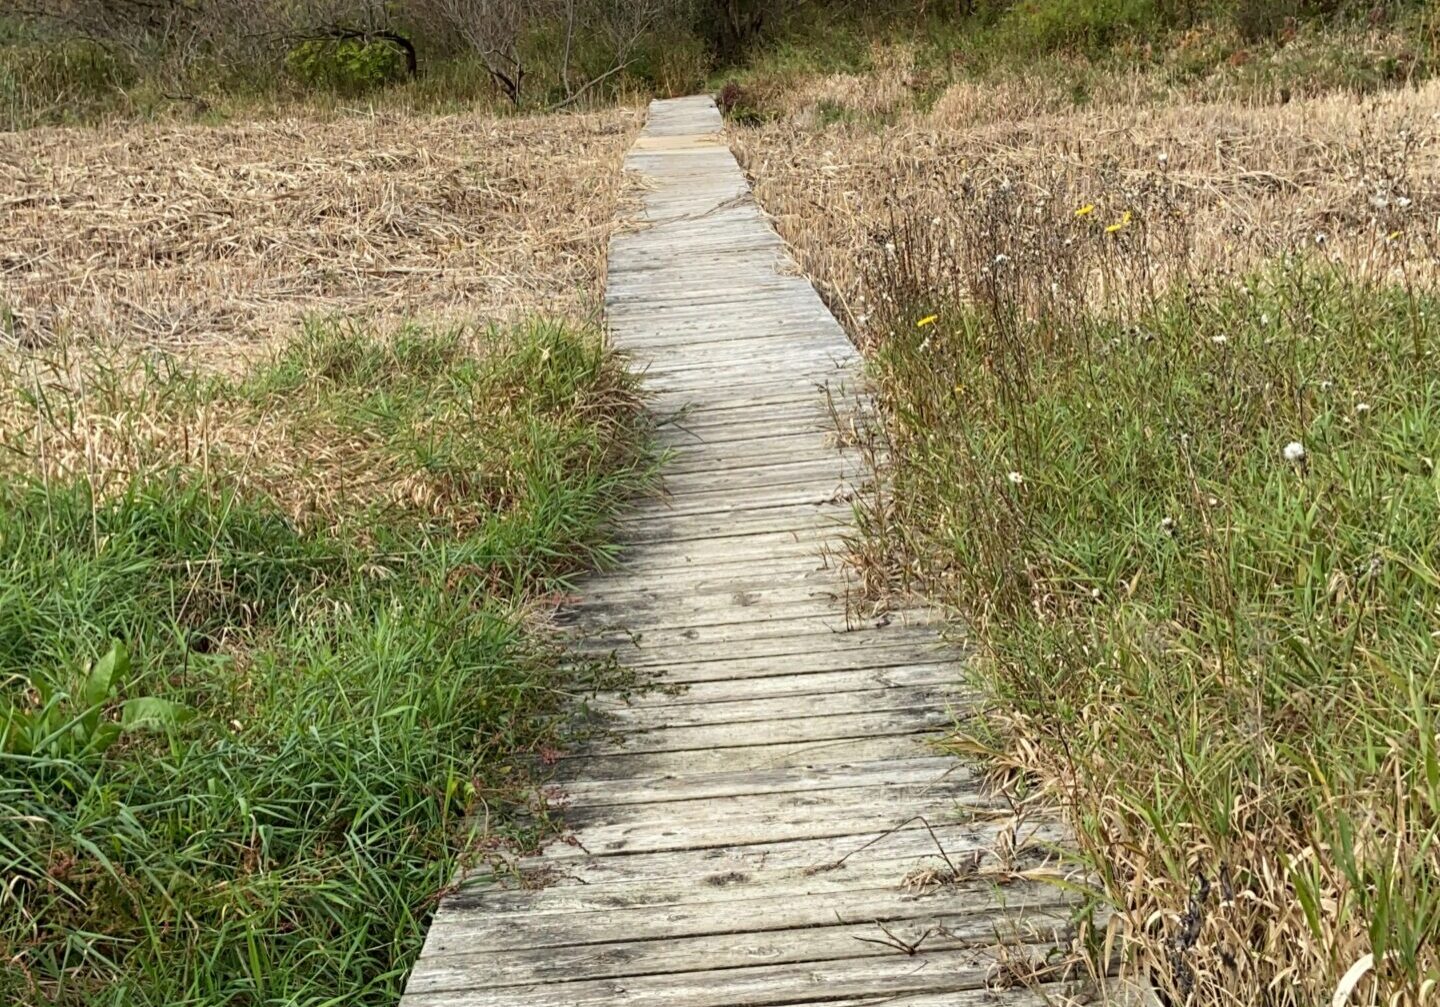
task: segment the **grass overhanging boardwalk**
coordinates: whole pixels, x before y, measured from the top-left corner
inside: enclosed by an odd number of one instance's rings
[[[1019,833],[1006,805],[982,786],[973,770],[926,744],[968,703],[956,654],[923,625],[855,623],[847,619],[843,576],[832,559],[867,471],[858,453],[839,448],[835,421],[859,407],[857,353],[752,201],[710,98],[657,101],[626,166],[646,179],[642,210],[611,244],[607,317],[615,342],[643,367],[672,457],[663,495],[640,505],[626,520],[623,566],[588,583],[572,616],[581,639],[678,687],[611,703],[617,739],[571,756],[562,767],[572,837],[521,863],[517,878],[472,877],[441,905],[407,991],[408,1007],[860,1005],[1041,1004],[1060,989],[1018,980],[1070,938],[1071,907],[1060,888],[1022,875],[1059,827],[1026,822]]]

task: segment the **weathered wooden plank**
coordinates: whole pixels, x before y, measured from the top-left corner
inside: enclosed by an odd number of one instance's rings
[[[813,402],[810,409],[767,420],[763,415],[738,411],[733,414],[714,412],[682,414],[665,420],[658,425],[657,436],[663,448],[673,452],[713,450],[717,452],[730,450],[758,458],[766,451],[791,453],[804,444],[819,443],[829,448],[839,435],[835,417]]]
[[[627,348],[624,356],[658,389],[682,387],[697,396],[722,391],[737,399],[746,394],[763,395],[793,394],[801,389],[829,388],[838,396],[847,393],[849,376],[854,367],[854,359],[841,350],[797,350],[784,345],[784,329],[805,325],[803,319],[744,319],[736,322],[752,334],[749,340],[727,341],[726,330],[701,321],[677,322],[674,331],[653,335],[647,342]],[[682,360],[674,358],[681,346],[695,357]],[[769,370],[759,371],[753,366],[762,362]]]
[[[898,923],[885,929],[872,922],[855,925],[760,932],[739,941],[732,935],[690,937],[655,941],[629,941],[561,948],[438,955],[411,990],[416,993],[463,988],[495,988],[533,983],[653,976],[685,971],[702,961],[712,970],[790,963],[831,961],[896,955],[897,950],[886,937],[918,943],[925,954],[954,949],[1066,941],[1072,929],[1063,911],[1037,909],[1016,918],[1006,933],[998,933],[993,914],[935,915]]]
[[[783,424],[813,418],[831,419],[833,409],[842,415],[873,416],[874,408],[857,389],[841,384],[818,388],[813,384],[797,387],[787,387],[771,393],[751,393],[736,395],[724,389],[712,390],[702,398],[686,400],[669,410],[654,410],[664,422],[685,418],[690,426],[702,426],[706,424],[732,424],[748,420],[772,422],[783,428]]]
[[[803,688],[805,677],[829,671],[847,671],[873,667],[887,668],[908,666],[915,663],[946,663],[959,655],[955,648],[941,644],[925,631],[890,627],[885,631],[841,636],[835,640],[808,638],[801,641],[768,641],[765,646],[766,653],[734,654],[676,654],[632,666],[648,676],[658,676],[668,686],[682,686],[709,681],[718,683],[787,677]],[[791,650],[809,644],[808,650]]]
[[[698,647],[722,648],[734,654],[736,645],[780,645],[799,636],[849,635],[868,631],[873,624],[869,617],[845,611],[841,605],[824,614],[781,615],[772,619],[750,622],[693,623],[682,620],[638,630],[631,629],[611,631],[597,627],[587,632],[585,643],[590,650],[615,648],[627,663],[650,662],[672,656],[677,648],[692,649]]]
[[[744,488],[753,495],[748,501],[752,510],[757,506],[782,506],[803,503],[824,503],[852,495],[869,479],[861,461],[834,456],[785,467],[734,470],[722,469],[668,474],[650,500],[654,511],[662,507],[668,516],[702,513],[732,507],[735,489]]]
[[[744,344],[747,353],[770,348],[790,354],[809,352],[842,352],[839,347],[822,346],[814,349],[795,345],[793,326],[822,324],[829,317],[823,306],[808,304],[794,304],[779,308],[770,307],[776,290],[784,291],[777,286],[751,297],[731,295],[727,306],[734,310],[717,312],[713,303],[687,297],[672,299],[640,296],[639,302],[607,302],[607,315],[612,328],[625,326],[627,353],[653,346],[672,348],[682,343],[681,334],[713,332],[718,338],[686,344],[687,354],[683,359],[688,363],[708,358],[733,361],[736,344]],[[734,327],[733,320],[758,326]],[[691,348],[699,349],[699,356],[688,355]],[[790,338],[786,340],[785,326],[791,326]]]
[[[612,708],[605,711],[609,729],[626,733],[702,725],[737,725],[821,715],[832,716],[844,714],[877,713],[931,706],[941,708],[977,700],[974,691],[962,691],[955,682],[938,685],[884,687],[822,695],[808,694],[669,705],[653,705],[634,708]]]
[[[788,556],[786,561],[757,569],[751,564],[714,573],[712,568],[688,569],[671,574],[658,573],[643,581],[584,587],[583,606],[586,612],[618,606],[635,605],[639,610],[652,614],[664,611],[666,605],[696,610],[720,606],[748,607],[790,605],[816,599],[826,600],[832,608],[835,601],[845,595],[844,571],[816,562],[812,565]]]
[[[683,575],[671,578],[665,576],[613,578],[585,585],[585,604],[609,603],[634,599],[654,599],[666,597],[675,589],[682,589],[690,597],[722,597],[753,593],[764,597],[774,597],[778,591],[815,590],[833,597],[836,571],[818,562],[812,564],[797,562],[794,557],[787,557],[762,572],[749,565],[739,570],[732,568],[717,572],[687,570]]]
[[[688,450],[675,457],[662,473],[661,488],[666,495],[703,491],[714,486],[732,487],[738,485],[756,489],[808,482],[827,482],[837,477],[864,481],[872,474],[867,461],[856,452],[847,453],[813,444],[808,457],[796,459],[794,448],[773,456],[757,459],[752,454],[738,452],[727,458],[720,452]]]
[[[471,909],[484,914],[519,915],[527,920],[544,915],[564,916],[624,909],[684,908],[695,911],[708,906],[718,918],[730,908],[748,910],[756,899],[775,901],[806,900],[863,891],[879,891],[922,895],[942,893],[956,884],[948,879],[960,874],[973,891],[985,891],[987,886],[1012,884],[1028,870],[1040,874],[1056,870],[1053,855],[1038,845],[1002,863],[994,849],[975,845],[963,853],[947,849],[942,857],[934,847],[905,857],[875,857],[859,862],[830,862],[784,872],[767,868],[687,873],[677,877],[646,877],[581,883],[575,860],[531,860],[517,866],[519,881],[487,876],[482,883],[464,886],[448,903],[455,913]],[[583,863],[628,864],[632,856],[596,855]],[[1072,905],[1070,895],[1058,886],[1050,895],[1051,904]],[[654,858],[677,851],[656,851],[638,854],[654,866]],[[685,851],[687,863],[696,862],[695,851]],[[931,908],[921,899],[920,912]]]
[[[639,585],[649,577],[683,576],[693,570],[697,576],[743,571],[758,574],[791,570],[797,565],[836,568],[839,564],[827,550],[835,548],[818,534],[803,535],[792,532],[741,537],[727,542],[727,548],[723,553],[702,542],[686,541],[671,543],[631,543],[618,552],[605,570],[618,582],[623,578]],[[587,592],[594,589],[590,582],[583,582],[577,589]]]
[[[633,578],[633,583],[640,584],[653,577],[657,581],[682,582],[689,574],[704,579],[732,574],[738,577],[763,577],[769,574],[785,574],[798,570],[835,570],[837,578],[850,576],[848,569],[815,538],[797,538],[783,532],[769,549],[756,547],[750,539],[737,540],[733,553],[717,555],[708,547],[694,543],[675,543],[679,548],[664,551],[644,544],[635,544],[617,555],[606,569],[617,583],[623,578]],[[586,579],[572,586],[573,593],[566,597],[566,604],[581,601],[598,588],[596,581]]]
[[[622,564],[642,561],[658,564],[668,561],[683,562],[697,566],[722,566],[765,559],[784,559],[790,556],[819,557],[827,551],[836,552],[836,543],[824,527],[809,526],[799,529],[786,529],[729,536],[724,548],[695,541],[675,540],[668,542],[651,539],[621,543],[616,550],[616,562]]]
[[[816,501],[784,504],[746,502],[727,506],[722,502],[707,501],[701,512],[677,513],[669,508],[656,506],[642,507],[614,523],[623,545],[627,534],[636,538],[635,544],[644,544],[706,539],[747,537],[751,535],[789,532],[816,534],[828,531],[832,536],[852,528],[853,504],[838,491],[834,497]]]
[[[867,461],[857,449],[835,446],[833,434],[818,431],[796,436],[758,441],[751,439],[718,444],[683,444],[675,447],[665,466],[666,477],[703,470],[769,477],[786,474],[791,470],[802,471],[802,465],[815,463],[795,461],[797,454],[836,460],[847,466],[867,465]],[[868,475],[868,469],[856,468],[856,472]]]
[[[552,843],[544,851],[508,867],[499,880],[500,888],[513,888],[523,877],[532,888],[571,885],[601,891],[670,884],[675,904],[750,899],[765,894],[770,885],[805,880],[821,874],[872,881],[856,881],[854,888],[886,887],[896,877],[889,866],[897,862],[923,863],[947,858],[962,871],[969,862],[990,868],[1002,846],[1027,864],[1051,858],[1056,845],[1064,838],[1064,828],[1053,822],[1024,823],[1011,816],[987,816],[969,822],[912,818],[899,827],[880,831],[782,841],[771,840],[739,846],[621,854],[590,853],[564,843]],[[475,879],[472,906],[483,909],[498,880],[487,872]]]
[[[597,779],[624,779],[632,776],[694,774],[803,766],[830,759],[866,759],[909,758],[921,753],[934,751],[944,736],[938,728],[928,732],[905,730],[897,733],[733,747],[700,751],[628,752],[618,750],[600,754],[591,749],[561,757],[558,768],[565,778],[583,770],[586,776]]]
[[[848,611],[849,572],[835,557],[873,476],[852,435],[874,415],[856,366],[859,356],[762,217],[726,144],[713,102],[688,99],[659,103],[626,165],[651,177],[633,220],[611,243],[606,309],[612,341],[644,376],[668,462],[663,487],[615,523],[622,546],[604,577],[578,585],[554,618],[582,653],[614,656],[672,689],[596,702],[596,722],[610,729],[582,750],[560,756],[550,798],[564,809],[570,835],[494,877],[473,879],[443,901],[405,1000],[417,1005],[638,1005],[642,1007],[781,1007],[788,1004],[1032,1005],[1034,998],[982,990],[1001,961],[1067,940],[1068,894],[995,868],[997,851],[1018,849],[1017,823],[975,770],[943,755],[933,742],[978,704],[959,674],[960,649],[940,643],[926,613]],[[908,874],[947,855],[986,874],[922,893],[902,886]],[[928,943],[913,957],[869,940],[877,921]],[[1009,866],[1038,862],[1044,844],[1007,855]],[[1063,838],[1064,829],[1046,821],[1037,831],[1046,844]]]
[[[1075,981],[1002,986],[998,988],[884,997],[836,1000],[832,999],[817,1000],[809,998],[784,1004],[775,1004],[768,1007],[879,1007],[1096,1007],[1101,1004],[1130,1002],[1098,997],[1088,981]],[[1157,1007],[1157,1001],[1148,1001],[1144,1007]]]
[[[694,366],[646,364],[638,368],[644,375],[653,394],[663,399],[667,393],[680,393],[692,397],[722,386],[733,392],[755,394],[784,389],[833,386],[838,377],[846,372],[848,365],[845,360],[823,355],[808,359],[769,359],[723,366],[713,362]],[[765,370],[757,369],[762,364]]]
[[[592,750],[599,755],[619,752],[646,753],[709,751],[819,742],[893,734],[929,733],[954,725],[954,716],[943,709],[922,706],[871,713],[844,714],[833,716],[805,716],[788,719],[752,722],[742,733],[730,725],[700,725],[671,727],[627,733],[614,742],[597,744]]]
[[[929,821],[942,824],[1001,813],[1006,809],[992,797],[981,792],[973,780],[896,787],[892,793],[883,787],[851,788],[831,791],[747,794],[682,801],[663,801],[622,805],[582,805],[570,810],[567,820],[576,828],[567,838],[567,845],[593,856],[646,854],[679,851],[700,851],[741,847],[757,835],[765,835],[767,842],[822,840],[896,828],[922,814]]]
[[[651,690],[622,698],[602,697],[591,704],[606,713],[618,709],[674,708],[746,699],[757,700],[796,696],[827,696],[879,688],[923,686],[962,688],[960,672],[950,663],[915,663],[907,650],[900,664],[835,671],[808,670],[801,673],[783,673],[767,676],[751,676],[704,680],[661,690]]]
[[[913,785],[953,779],[975,782],[970,769],[952,758],[935,755],[920,755],[914,758],[848,763],[821,763],[787,769],[713,773],[697,775],[669,774],[619,780],[574,780],[560,788],[564,796],[577,805],[648,803],[657,800],[694,800],[752,794],[805,793],[887,784]]]
[[[635,626],[642,617],[651,626],[639,640],[659,639],[658,634],[672,628],[687,629],[716,628],[727,625],[751,628],[770,622],[791,622],[808,617],[823,620],[828,626],[845,600],[844,583],[836,583],[829,594],[805,588],[767,593],[742,591],[730,596],[697,597],[689,602],[679,597],[643,598],[586,604],[559,614],[557,623],[584,632],[603,633],[610,628]]]
[[[1002,962],[1031,951],[999,946],[945,950],[911,956],[896,951],[894,955],[823,962],[755,966],[707,971],[635,976],[619,980],[592,980],[553,985],[510,986],[492,990],[472,988],[467,984],[453,991],[407,996],[403,1003],[436,1007],[532,1007],[593,1007],[621,1005],[628,1007],[738,1007],[768,1007],[799,997],[879,997],[928,992],[984,989]],[[1044,960],[1044,949],[1035,950],[1035,960]]]
[[[893,650],[897,648],[913,647],[910,653],[923,660],[928,653],[931,660],[944,646],[923,626],[889,625],[882,629],[862,628],[849,632],[839,632],[827,627],[820,630],[733,640],[722,650],[696,648],[685,643],[678,646],[659,646],[652,641],[642,641],[643,647],[617,636],[606,640],[587,641],[595,652],[615,652],[629,666],[639,670],[664,669],[670,682],[697,680],[681,671],[703,664],[727,666],[740,659],[764,660],[773,665],[783,663],[788,664],[788,673],[800,673],[826,653]]]
[[[702,443],[709,439],[716,443],[737,439],[789,436],[815,431],[852,433],[857,425],[872,424],[874,419],[869,409],[850,395],[838,395],[828,398],[811,387],[791,390],[771,402],[749,401],[697,406],[694,398],[680,400],[662,408],[651,401],[651,407],[657,417],[658,432],[662,440],[677,432]]]
[[[603,943],[620,939],[653,939],[843,925],[875,920],[892,921],[922,918],[936,913],[965,914],[997,903],[1003,894],[1005,905],[1018,909],[1049,909],[1057,903],[1055,884],[1018,879],[1001,887],[989,879],[976,879],[925,892],[906,891],[897,885],[818,892],[802,899],[789,894],[695,904],[606,908],[587,912],[496,911],[483,898],[472,902],[462,894],[452,895],[433,920],[431,935],[436,948],[488,951]]]
[[[840,376],[842,371],[797,374],[727,376],[724,382],[685,381],[683,375],[650,379],[648,383],[648,400],[661,415],[692,405],[699,396],[708,397],[718,391],[730,396],[730,401],[738,403],[748,398],[791,396],[797,398],[807,393],[818,397],[822,403],[830,401],[849,401],[854,391]]]
[[[832,536],[851,532],[855,501],[862,497],[854,485],[840,478],[826,483],[774,488],[737,507],[726,490],[690,494],[671,500],[646,500],[635,505],[626,517],[616,522],[615,527],[632,536],[649,527],[656,540],[667,541],[670,529],[701,533],[708,537],[723,537],[706,533],[712,528],[741,535],[752,531],[799,530],[829,524]]]
[[[643,323],[650,319],[652,307],[704,307],[712,315],[729,313],[715,309],[727,309],[736,305],[769,304],[778,293],[783,295],[793,289],[796,278],[782,275],[763,265],[748,270],[741,283],[741,274],[709,278],[709,282],[698,282],[696,275],[663,281],[647,276],[644,281],[614,284],[605,296],[606,317],[612,327],[619,328],[625,322],[627,345],[631,335],[627,328],[629,322]],[[673,277],[674,273],[666,271],[665,277]]]
[[[834,540],[853,531],[854,495],[838,488],[833,497],[785,504],[726,506],[723,501],[706,500],[703,507],[690,506],[685,513],[677,513],[667,507],[647,502],[639,505],[627,516],[614,522],[612,527],[622,547],[713,539],[747,539],[755,535],[782,533],[808,537],[813,541]],[[706,547],[713,552],[723,551],[724,543]]]
[[[808,376],[813,380],[822,381],[843,375],[852,362],[848,355],[830,349],[799,350],[785,346],[781,339],[784,330],[805,322],[802,318],[775,318],[748,322],[761,333],[776,337],[761,343],[746,343],[742,361],[734,347],[726,343],[695,341],[706,334],[720,334],[724,331],[707,323],[693,322],[668,335],[675,345],[687,345],[687,356],[682,360],[676,359],[671,346],[663,343],[653,347],[643,344],[626,348],[626,357],[648,376],[692,377],[704,388],[737,381],[743,386],[752,383],[765,384],[774,382],[774,375],[756,374],[753,367],[785,368],[784,381],[794,383]]]

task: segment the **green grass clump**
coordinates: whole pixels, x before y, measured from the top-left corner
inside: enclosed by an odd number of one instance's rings
[[[896,457],[893,509],[872,527],[959,606],[981,648],[975,676],[996,694],[997,731],[965,743],[992,753],[1009,751],[1022,778],[1058,785],[1067,794],[1087,859],[1125,923],[1133,953],[1180,1002],[1326,1003],[1342,974],[1367,952],[1376,955],[1377,1002],[1418,1003],[1422,986],[1440,977],[1440,642],[1435,634],[1440,588],[1440,298],[1351,279],[1332,268],[1290,259],[1237,287],[1179,288],[1120,316],[1095,309],[1033,317],[999,295],[965,304],[918,303],[911,291],[912,321],[881,348],[874,364],[886,395]],[[912,319],[934,312],[940,320],[919,330]]]
[[[0,997],[7,1002],[71,1004],[391,1003],[397,996],[435,903],[469,842],[465,821],[489,820],[492,838],[529,841],[541,825],[503,825],[506,807],[524,793],[521,756],[561,741],[568,698],[594,684],[582,673],[559,673],[554,653],[524,628],[525,603],[605,556],[602,524],[643,475],[642,432],[633,383],[596,335],[543,324],[479,335],[406,332],[390,340],[322,324],[238,380],[79,364],[87,394],[68,398],[56,375],[26,364],[11,375],[0,519],[0,854],[6,880],[0,923]],[[93,682],[106,654],[122,665],[97,692]],[[112,725],[101,744],[82,743],[85,725]],[[54,725],[43,744],[23,726]],[[118,478],[89,469],[102,456]]]

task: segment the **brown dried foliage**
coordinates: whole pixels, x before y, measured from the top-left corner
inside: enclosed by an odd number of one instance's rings
[[[1276,254],[1309,247],[1372,278],[1433,281],[1440,258],[1440,231],[1431,206],[1440,190],[1440,83],[1361,101],[1342,93],[1267,107],[1181,101],[1144,106],[1125,105],[1033,115],[1038,85],[1021,79],[982,90],[972,83],[950,87],[928,112],[906,112],[890,125],[865,117],[819,129],[812,103],[764,125],[734,131],[734,146],[755,182],[757,197],[800,256],[802,264],[859,338],[866,338],[866,323],[885,314],[867,301],[867,276],[888,271],[887,247],[898,228],[932,228],[935,251],[980,265],[996,254],[1032,255],[1051,272],[1061,264],[1082,274],[1065,292],[1101,305],[1143,290],[1100,286],[1103,270],[1093,250],[1028,246],[1017,237],[1091,206],[1090,221],[1101,228],[1121,221],[1127,208],[1159,266],[1156,276],[1181,268],[1191,277],[1237,276]],[[999,230],[968,226],[983,201],[1002,198],[1036,219]]]
[[[391,328],[397,320],[500,320],[532,312],[581,318],[593,312],[620,186],[619,165],[640,117],[624,107],[593,114],[519,118],[382,114],[326,119],[304,115],[221,126],[115,125],[95,130],[43,129],[0,136],[0,304],[7,311],[7,333],[22,346],[42,346],[83,336],[223,356],[289,332],[305,314],[341,314]]]

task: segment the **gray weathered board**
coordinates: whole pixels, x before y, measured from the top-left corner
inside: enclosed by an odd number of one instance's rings
[[[626,165],[643,182],[642,206],[610,246],[606,317],[614,340],[643,370],[671,460],[663,493],[638,505],[622,523],[627,547],[617,569],[586,584],[570,622],[588,649],[607,651],[677,687],[600,704],[613,721],[612,740],[576,753],[560,765],[572,837],[501,872],[471,875],[440,907],[405,998],[408,1007],[567,1005],[755,1007],[792,1004],[1033,1005],[1069,990],[1015,978],[1069,942],[1071,904],[1061,889],[1026,875],[1062,837],[1055,823],[1019,824],[973,769],[942,755],[929,743],[974,701],[956,657],[920,619],[859,620],[847,614],[845,574],[834,558],[867,474],[861,458],[838,447],[835,419],[862,407],[857,353],[757,208],[724,138],[720,116],[709,97],[656,102]],[[943,856],[959,870],[954,884],[916,885],[919,872],[948,872]]]

